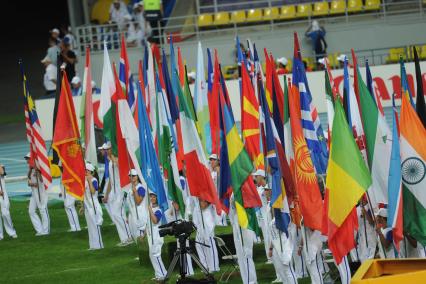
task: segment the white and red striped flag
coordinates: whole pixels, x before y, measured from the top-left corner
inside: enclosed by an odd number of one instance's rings
[[[47,154],[46,146],[41,134],[41,128],[37,113],[34,102],[28,90],[28,88],[25,74],[24,74],[22,70],[23,80],[23,88],[25,100],[24,110],[25,112],[26,132],[27,138],[30,144],[30,164],[40,171],[44,187],[47,190],[51,184],[52,180],[49,160]]]

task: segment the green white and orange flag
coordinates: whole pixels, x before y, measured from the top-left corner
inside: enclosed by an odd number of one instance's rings
[[[86,63],[84,71],[83,82],[83,91],[81,99],[80,115],[81,123],[80,125],[81,139],[85,148],[85,160],[89,162],[95,166],[97,165],[97,158],[95,138],[94,123],[93,105],[92,98],[92,88],[91,84],[92,80],[91,74],[90,53],[90,49],[88,46],[86,49]]]
[[[426,131],[415,111],[408,100],[407,96],[403,95],[400,116],[400,143],[401,159],[403,190],[403,209],[404,231],[413,237],[424,246],[426,245]]]
[[[355,232],[358,228],[358,222],[355,206],[367,190],[372,183],[371,177],[368,169],[362,157],[358,147],[349,128],[342,105],[340,100],[335,100],[335,112],[332,131],[333,135],[331,143],[330,156],[327,171],[326,190],[324,208],[324,217],[322,232],[328,236],[328,244],[331,251],[337,264],[341,262],[343,257],[347,255],[356,245],[354,236]]]

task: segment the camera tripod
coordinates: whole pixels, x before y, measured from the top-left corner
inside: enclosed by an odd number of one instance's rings
[[[188,254],[191,258],[198,266],[206,276],[210,280],[214,281],[214,276],[209,273],[208,269],[204,266],[196,255],[192,251],[190,247],[186,245],[186,241],[189,236],[185,234],[181,234],[183,235],[178,236],[179,246],[175,252],[172,260],[167,271],[167,273],[164,280],[167,281],[174,269],[179,260],[180,266],[180,277],[176,283],[185,283],[187,268],[187,260],[186,255]],[[196,242],[203,246],[210,247],[203,243]]]

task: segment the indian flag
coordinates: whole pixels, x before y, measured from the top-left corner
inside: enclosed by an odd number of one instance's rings
[[[402,96],[402,103],[400,115],[400,141],[401,161],[403,188],[403,211],[404,231],[408,233],[423,245],[426,245],[426,131],[415,111],[408,100],[407,96]]]

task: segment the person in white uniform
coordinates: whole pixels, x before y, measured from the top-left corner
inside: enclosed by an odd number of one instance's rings
[[[152,265],[154,269],[155,274],[155,278],[152,280],[160,281],[164,280],[167,273],[167,271],[162,261],[161,252],[164,241],[163,237],[160,237],[159,232],[159,228],[163,214],[161,210],[158,205],[157,196],[154,192],[150,192],[149,197],[150,197],[150,201],[148,205],[148,211],[149,215],[147,227],[147,233],[149,249],[149,254]]]
[[[81,231],[81,229],[78,216],[77,211],[75,207],[75,203],[76,199],[73,196],[66,192],[66,190],[62,183],[60,185],[62,196],[64,203],[64,207],[69,223],[70,227],[69,232],[74,232]]]
[[[127,196],[127,200],[129,211],[128,217],[130,230],[134,239],[136,240],[139,238],[144,236],[146,227],[147,219],[147,202],[143,202],[145,198],[146,194],[146,185],[144,187],[139,179],[136,169],[131,169],[129,174],[130,176],[132,185],[129,193]]]
[[[48,235],[50,232],[50,219],[47,206],[48,201],[48,197],[47,192],[44,187],[41,175],[39,170],[30,165],[30,152],[25,157],[29,165],[28,178],[28,186],[31,187],[32,193],[30,200],[28,211],[30,216],[31,221],[36,232],[36,236]],[[36,212],[38,208],[40,216]]]
[[[108,151],[111,147],[111,143],[109,142],[105,142],[102,146],[98,147],[98,149],[104,158],[105,165],[105,169],[103,178],[103,185],[104,183],[101,193],[100,191],[103,200],[104,197],[108,189],[109,177],[109,166]],[[114,225],[115,225],[114,220],[113,222],[114,219],[111,212],[110,205],[107,201],[105,204],[104,202],[104,206]]]
[[[372,259],[374,258],[377,245],[377,236],[375,231],[374,222],[370,211],[368,207],[368,202],[366,198],[362,198],[360,204],[357,208],[358,220],[359,224],[358,237],[358,243],[357,248],[359,259],[361,263],[368,259]]]
[[[392,228],[387,226],[387,219],[388,213],[386,208],[380,208],[377,213],[376,216],[377,227],[376,228],[376,232],[378,236],[382,246],[379,250],[380,257],[383,258],[395,258],[396,256],[396,250],[394,250]]]
[[[0,239],[1,241],[4,237],[3,232],[3,225],[4,223],[4,228],[7,234],[12,238],[16,239],[17,237],[16,231],[13,225],[9,209],[10,208],[10,204],[5,184],[5,179],[6,173],[4,165],[0,165],[0,209],[1,213],[0,222]]]
[[[196,236],[196,241],[198,242],[195,246],[200,260],[203,266],[210,272],[220,271],[219,264],[219,259],[218,255],[217,248],[214,238],[215,232],[214,232],[216,223],[215,210],[213,206],[209,202],[194,197],[192,201],[193,203],[193,222],[197,229]],[[200,244],[202,244],[208,245],[206,246]]]
[[[217,154],[211,154],[209,157],[209,168],[212,178],[214,184],[216,188],[218,195],[220,195],[219,189],[220,179],[220,162],[219,158]],[[221,215],[219,216],[215,215],[216,219],[216,225],[221,226],[227,226],[226,214],[222,209]]]
[[[302,241],[299,246],[299,253],[302,253],[311,279],[311,283],[316,284],[323,284],[323,279],[321,271],[321,261],[322,239],[321,234],[318,230],[313,230],[307,227],[302,227]]]
[[[118,166],[118,158],[113,155],[110,145],[107,150],[108,154],[109,164],[109,179],[107,189],[107,191],[103,200],[104,203],[109,203],[110,212],[113,221],[116,226],[120,240],[117,246],[125,246],[129,245],[133,243],[133,241],[127,221],[127,218],[125,212],[125,197],[120,185],[119,171]]]
[[[86,220],[89,238],[89,250],[95,250],[104,248],[103,244],[101,232],[101,226],[103,221],[102,214],[102,209],[99,203],[98,198],[98,193],[99,187],[98,180],[94,176],[95,172],[95,168],[91,163],[86,163],[86,178],[85,182],[84,203],[84,212]]]

